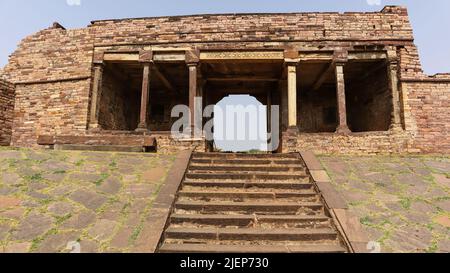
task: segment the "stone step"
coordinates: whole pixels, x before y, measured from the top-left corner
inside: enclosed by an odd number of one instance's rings
[[[272,166],[268,165],[254,166],[242,166],[212,165],[214,166],[208,165],[192,165],[188,168],[190,172],[208,172],[212,173],[225,172],[229,173],[232,172],[237,172],[241,173],[246,172],[246,173],[251,172],[260,173],[264,174],[265,173],[281,172],[286,173],[290,173],[294,172],[299,173],[306,175],[305,168],[296,166]]]
[[[304,189],[308,190],[313,188],[313,185],[309,182],[298,182],[294,183],[290,182],[280,182],[276,181],[270,182],[258,182],[236,181],[219,181],[221,180],[213,181],[198,181],[186,180],[182,185],[200,187],[236,188],[243,189],[247,188],[272,189],[297,189],[299,190]]]
[[[185,228],[181,227],[179,228],[169,227],[166,231],[165,236],[169,239],[196,239],[219,240],[258,240],[279,241],[283,241],[287,240],[292,241],[305,241],[336,240],[338,237],[336,232],[332,228],[310,229],[271,229],[245,228]]]
[[[213,179],[218,179],[216,178],[222,179],[225,177],[231,177],[231,179],[250,179],[265,180],[269,179],[274,180],[293,180],[303,178],[307,178],[306,171],[302,170],[298,171],[272,171],[268,168],[267,172],[263,170],[255,171],[246,171],[244,170],[240,171],[236,171],[204,170],[193,170],[189,169],[187,174],[199,174],[222,175],[217,177],[213,177]],[[287,175],[291,177],[287,179],[282,179],[280,178],[287,177]]]
[[[349,251],[341,244],[336,228],[312,182],[303,161],[298,154],[234,154],[212,153],[194,153],[181,188],[178,192],[173,211],[170,216],[168,226],[164,233],[163,244],[158,251],[171,253],[340,253]]]
[[[297,198],[305,198],[318,197],[318,195],[315,191],[311,190],[301,191],[296,192],[276,191],[257,192],[235,191],[205,191],[181,190],[178,194],[179,197],[192,198],[228,198],[232,199],[237,198],[246,198],[250,199],[254,198],[271,199]]]
[[[175,203],[175,209],[184,210],[208,212],[233,211],[240,211],[253,213],[270,212],[285,212],[285,214],[290,214],[297,213],[301,211],[304,211],[308,213],[314,212],[316,213],[324,210],[323,204],[318,202],[273,202],[269,203],[265,202],[222,202],[184,201],[179,201]]]
[[[312,226],[318,224],[330,224],[330,219],[324,215],[316,215],[312,216],[308,215],[240,215],[218,214],[173,214],[170,219],[170,224],[179,224],[188,223],[202,225],[232,226],[246,227],[253,223],[257,222],[261,224],[284,224],[291,223],[307,224]]]
[[[232,166],[237,165],[241,166],[244,165],[255,166],[262,165],[266,165],[297,166],[302,166],[302,161],[299,159],[205,159],[200,158],[200,159],[191,159],[191,165],[209,165],[207,166],[216,165],[221,165]]]
[[[298,181],[309,182],[309,177],[304,174],[255,174],[249,173],[251,174],[243,173],[187,173],[186,176],[187,179],[216,180],[214,179],[227,180],[243,180],[264,181],[268,180],[273,181]]]
[[[300,156],[296,153],[282,154],[253,154],[233,153],[194,153],[192,157],[194,159],[218,159],[216,158],[223,159],[298,159],[299,157]]]
[[[164,244],[159,251],[161,253],[345,253],[346,249],[336,244],[313,244],[291,245],[234,245],[212,244]]]

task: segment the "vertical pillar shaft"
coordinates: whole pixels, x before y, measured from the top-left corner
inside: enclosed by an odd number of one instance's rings
[[[150,63],[144,63],[143,74],[142,88],[141,99],[140,120],[137,131],[147,131],[148,129],[148,124],[147,120],[148,112],[149,94],[150,84],[150,71],[151,65]]]
[[[273,139],[272,124],[272,92],[269,90],[267,93],[267,130],[270,134],[268,141],[268,144],[270,144]],[[268,145],[268,151],[271,152],[273,151],[272,147],[269,147]]]
[[[196,104],[195,99],[197,95],[197,63],[190,63],[189,65],[188,63],[189,73],[189,98],[190,118],[191,136],[194,137],[195,131],[195,126],[196,108],[198,108],[194,105]]]
[[[344,66],[344,65],[339,63],[335,65],[336,85],[337,99],[338,121],[338,126],[336,132],[339,133],[349,133],[350,131],[348,127],[347,120],[346,104],[345,89]]]
[[[297,128],[297,72],[296,65],[298,64],[294,63],[296,64],[288,64],[288,76],[287,74],[288,80],[288,127],[291,128]]]
[[[287,80],[281,80],[279,84],[280,84],[279,91],[280,89],[281,111],[281,131],[285,131],[287,129],[288,125],[288,104],[287,85]]]
[[[92,94],[91,101],[90,117],[90,121],[89,128],[92,129],[99,129],[99,107],[102,90],[103,67],[103,64],[99,64],[94,67],[94,78]]]
[[[400,99],[398,87],[398,82],[397,69],[398,65],[397,62],[389,62],[387,71],[388,71],[389,86],[392,96],[392,104],[391,125],[391,129],[399,129],[403,126],[401,126],[400,107],[399,102],[400,104]]]

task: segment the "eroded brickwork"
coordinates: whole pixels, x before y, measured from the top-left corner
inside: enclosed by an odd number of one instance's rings
[[[39,135],[84,134],[86,130],[90,83],[90,79],[78,80],[26,85],[18,84],[16,87],[16,92],[14,118],[14,124],[12,138],[12,145],[17,146],[33,146],[37,145],[37,138]]]
[[[14,107],[14,97],[15,93],[14,86],[10,83],[4,80],[0,79],[0,146],[8,146],[11,141],[12,127]]]
[[[430,153],[442,152],[446,153],[450,152],[450,82],[446,83],[441,83],[426,82],[422,83],[409,83],[403,85],[403,91],[407,97],[407,108],[404,110],[407,114],[405,118],[406,125],[406,131],[412,135],[412,144],[413,152],[432,152]]]
[[[342,14],[337,12],[327,13],[258,14],[216,15],[206,15],[171,17],[95,21],[91,27],[95,35],[95,45],[112,46],[138,44],[193,43],[198,43],[232,41],[237,43],[260,41],[264,42],[279,41],[291,42],[300,41],[354,41],[358,40],[382,42],[392,40],[400,40],[404,39],[412,41],[413,35],[406,9],[399,7],[387,7],[381,12],[365,13],[351,12]]]

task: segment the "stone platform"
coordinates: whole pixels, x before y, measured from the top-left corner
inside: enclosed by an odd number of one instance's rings
[[[157,146],[156,138],[151,136],[139,134],[133,135],[129,134],[117,135],[110,134],[112,135],[89,135],[77,136],[65,135],[55,136],[43,135],[39,136],[37,141],[38,145],[51,147],[58,150],[86,150],[109,151],[138,152],[146,152],[155,150]]]

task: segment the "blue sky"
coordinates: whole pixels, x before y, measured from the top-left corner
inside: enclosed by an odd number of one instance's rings
[[[91,20],[99,19],[154,16],[211,13],[266,12],[326,11],[378,11],[385,5],[404,5],[408,6],[415,33],[416,41],[420,51],[422,63],[426,73],[450,72],[450,36],[448,35],[450,27],[450,0],[434,0],[430,1],[416,0],[394,1],[382,0],[347,0],[343,1],[327,0],[225,0],[221,1],[205,0],[51,0],[0,0],[0,32],[2,39],[0,46],[0,67],[4,66],[7,62],[8,57],[15,49],[20,40],[26,36],[51,25],[56,20],[67,28],[77,28],[87,26]],[[369,2],[373,2],[381,1],[381,5],[370,5]],[[70,5],[67,3],[75,3],[81,1],[81,5]]]

